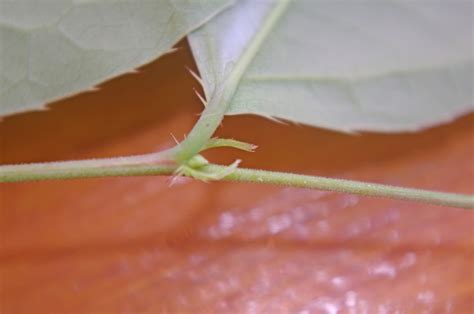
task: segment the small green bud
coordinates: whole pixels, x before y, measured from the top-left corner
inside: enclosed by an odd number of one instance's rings
[[[198,169],[203,167],[209,164],[208,160],[206,159],[201,155],[195,155],[188,161],[186,165],[191,168],[194,169]]]

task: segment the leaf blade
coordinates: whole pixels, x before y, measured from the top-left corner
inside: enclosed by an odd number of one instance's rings
[[[96,0],[79,2],[68,1],[26,2],[5,1],[0,3],[0,37],[2,45],[0,57],[0,116],[28,110],[41,109],[45,103],[83,91],[90,90],[96,85],[106,80],[130,71],[153,60],[169,51],[176,42],[189,32],[202,24],[231,4],[232,0],[209,0],[203,1],[181,0],[165,0],[119,1]]]
[[[423,3],[419,1],[359,2],[301,1],[293,1],[244,73],[226,114],[242,114],[249,113],[286,119],[301,123],[348,132],[359,131],[397,132],[402,131],[414,131],[448,121],[473,110],[473,91],[472,34],[470,25],[472,18],[472,2],[449,3],[437,2]],[[251,1],[244,0],[188,36],[208,94],[216,82],[226,80],[219,77],[219,73],[224,73],[224,64],[238,63],[242,49],[252,36],[249,32],[258,32],[261,23],[278,1],[259,1],[258,5]],[[232,43],[227,37],[236,38]]]

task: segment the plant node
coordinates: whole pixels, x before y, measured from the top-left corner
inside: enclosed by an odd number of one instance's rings
[[[217,170],[211,170],[207,167],[209,164],[208,160],[199,154],[194,156],[185,163],[178,167],[174,173],[175,175],[171,183],[172,185],[176,179],[181,176],[191,177],[198,180],[206,182],[214,180],[220,180],[226,177],[235,171],[242,160],[237,160],[230,165],[221,169]]]

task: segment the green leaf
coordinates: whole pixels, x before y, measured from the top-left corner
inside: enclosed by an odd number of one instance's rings
[[[231,4],[232,0],[102,0],[80,1],[52,0],[44,1],[24,0],[0,1],[0,115],[42,108],[45,103],[86,90],[90,90],[96,85],[108,79],[130,71],[170,51],[172,46],[189,32],[204,23],[221,10]]]
[[[386,1],[334,1],[320,0],[266,1],[241,0],[234,6],[188,36],[198,65],[207,97],[221,89],[225,89],[220,105],[226,107],[225,114],[254,114],[285,119],[300,123],[349,132],[362,130],[388,132],[413,131],[448,121],[473,110],[473,40],[472,33],[473,1],[410,1],[406,0]]]

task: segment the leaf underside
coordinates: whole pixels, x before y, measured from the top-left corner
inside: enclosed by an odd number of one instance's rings
[[[96,85],[106,80],[130,71],[153,60],[171,50],[172,46],[189,32],[207,21],[221,10],[231,4],[232,0],[126,0],[118,1],[102,0],[82,1],[53,0],[49,1],[0,1],[0,116],[28,110],[37,110],[43,108],[45,103],[83,91],[91,90]]]
[[[259,49],[251,52],[253,60],[242,72],[239,63],[267,19],[273,14],[279,4],[274,0],[240,0],[238,3],[189,35],[190,43],[201,74],[205,92],[208,97],[223,84],[236,85],[233,97],[221,105],[228,106],[227,114],[255,114],[347,132],[362,131],[396,132],[403,131],[414,131],[448,121],[473,110],[473,1],[352,1],[296,0],[289,2],[283,14],[271,29],[264,30],[265,39]]]

